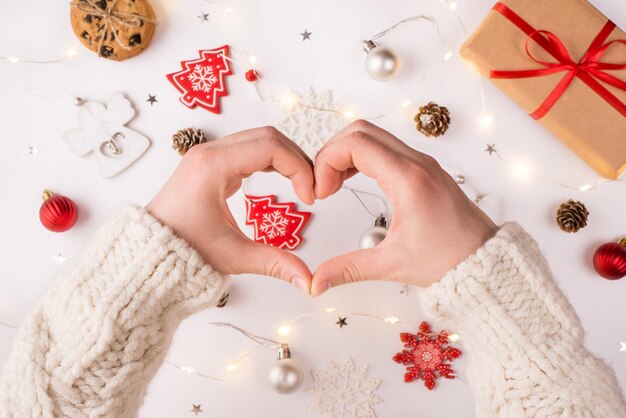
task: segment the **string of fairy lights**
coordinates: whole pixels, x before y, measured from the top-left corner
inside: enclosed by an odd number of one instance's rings
[[[30,64],[58,64],[63,63],[70,59],[78,54],[78,50],[77,46],[73,45],[66,49],[64,54],[60,58],[56,58],[45,60],[32,59],[26,58],[22,58],[14,55],[4,56],[0,56],[0,61],[5,61],[11,64],[27,63]]]
[[[624,183],[623,179],[609,179],[601,178],[579,185],[574,185],[533,169],[533,165],[508,159],[497,148],[490,129],[495,121],[494,114],[487,109],[482,77],[477,76],[481,112],[477,121],[485,133],[486,151],[491,155],[495,154],[498,159],[517,179],[524,180],[534,178],[553,183],[565,188],[582,192],[592,191],[604,184],[611,183]],[[422,20],[428,22],[434,27],[443,47],[443,53],[440,62],[418,78],[410,97],[414,96],[418,85],[455,55],[452,51],[441,32],[439,22],[440,12],[434,17],[419,15],[406,18],[373,36],[372,40],[386,35],[402,24],[416,20]],[[233,63],[244,68],[258,64],[258,58],[247,50],[239,40],[231,25],[230,21],[236,13],[234,8],[223,5],[213,0],[204,0],[225,14],[229,34],[233,41],[234,48],[232,52],[239,52],[244,55],[247,65],[235,58],[229,58]],[[314,108],[316,110],[333,112],[343,117],[348,121],[360,118],[372,121],[401,112],[405,112],[416,100],[408,98],[401,102],[398,106],[390,111],[374,115],[359,115],[352,109]],[[73,45],[66,49],[62,57],[46,60],[26,58],[15,55],[0,55],[0,61],[4,61],[10,64],[58,64],[63,63],[78,54],[77,46]],[[260,98],[264,101],[261,89],[269,96],[269,102],[279,105],[288,111],[299,102],[299,98],[292,94],[280,100],[276,99],[271,90],[261,75],[257,73],[259,82],[255,86]],[[466,26],[457,11],[459,6],[456,1],[448,0],[441,0],[442,10],[450,12],[461,29],[465,37],[469,36]],[[463,176],[459,170],[454,169],[453,165],[446,163],[448,167],[452,168],[456,176]],[[438,154],[431,149],[428,151]]]
[[[226,327],[236,331],[255,343],[255,347],[238,356],[226,364],[218,375],[209,374],[198,371],[194,366],[187,364],[180,364],[168,358],[165,363],[183,372],[206,380],[221,382],[226,381],[229,375],[240,369],[244,362],[262,349],[278,349],[284,345],[296,326],[304,320],[336,317],[338,326],[347,318],[358,318],[380,322],[387,325],[397,326],[417,332],[418,328],[413,324],[394,316],[379,316],[367,313],[342,311],[334,307],[327,307],[322,312],[300,314],[290,320],[281,322],[276,328],[276,339],[259,336],[230,323],[208,323],[214,327]],[[605,183],[625,182],[621,179],[611,180],[602,178],[577,186],[555,179],[551,176],[533,170],[531,165],[509,160],[497,148],[491,129],[495,121],[495,115],[488,110],[482,77],[476,75],[481,110],[477,121],[485,135],[486,152],[493,155],[520,180],[535,178],[553,183],[565,188],[582,192],[593,191]],[[455,55],[441,32],[440,23],[441,12],[433,16],[416,15],[408,17],[371,37],[372,40],[385,36],[400,25],[418,20],[426,22],[434,28],[442,46],[442,56],[438,63],[416,78],[415,85],[408,97],[389,111],[371,115],[360,115],[352,109],[309,107],[314,110],[335,113],[349,121],[359,118],[372,121],[381,119],[399,113],[406,113],[415,102],[416,92],[421,84],[450,60]],[[244,57],[224,57],[242,69],[254,68],[259,62],[258,57],[248,51],[237,38],[230,21],[236,14],[234,8],[224,6],[212,0],[204,0],[223,12],[226,17],[228,30],[233,41],[233,53]],[[269,85],[263,78],[261,73],[257,73],[258,81],[254,85],[260,100],[279,106],[288,112],[297,104],[303,105],[295,94],[290,94],[281,99],[277,99]],[[45,60],[23,58],[16,56],[0,56],[0,60],[12,64],[58,64],[63,63],[76,56],[78,51],[76,46],[70,46],[60,58]],[[463,21],[457,12],[458,4],[454,1],[440,0],[446,10],[451,13],[461,29],[465,37],[469,35]],[[456,178],[463,178],[462,173],[445,159],[439,159],[443,166],[447,166]],[[460,338],[458,334],[450,334],[447,339],[460,345]],[[430,154],[440,154],[434,149],[424,144],[419,144]],[[374,216],[353,189],[347,189],[352,192],[370,214]],[[0,320],[0,326],[11,329],[18,328]],[[622,343],[622,351],[626,351],[626,343]]]
[[[241,369],[241,365],[244,361],[263,348],[276,349],[287,344],[286,339],[292,334],[297,323],[305,319],[314,319],[336,317],[338,321],[334,323],[341,327],[347,325],[346,318],[360,318],[377,321],[389,325],[397,325],[416,333],[420,330],[413,324],[402,320],[395,316],[391,316],[383,317],[367,313],[340,311],[333,307],[326,307],[323,312],[315,313],[306,313],[300,314],[290,320],[282,322],[277,326],[275,332],[277,340],[256,335],[231,323],[225,322],[213,322],[209,323],[210,326],[219,327],[227,327],[237,331],[247,338],[255,343],[255,347],[245,352],[228,363],[222,369],[221,373],[217,376],[210,375],[200,372],[194,367],[188,364],[182,365],[166,358],[165,363],[185,373],[197,376],[206,380],[222,382],[227,380],[229,375],[236,371]],[[447,336],[448,340],[462,346],[460,342],[460,335],[453,333]]]
[[[443,47],[443,54],[439,63],[417,78],[416,83],[409,97],[404,100],[395,108],[389,111],[374,115],[358,115],[353,109],[344,109],[312,107],[300,102],[296,95],[290,94],[281,100],[276,99],[260,73],[256,73],[258,78],[257,92],[261,100],[280,105],[284,110],[289,111],[297,104],[314,110],[332,112],[344,117],[348,122],[359,118],[371,121],[383,118],[399,113],[405,113],[410,106],[417,101],[413,98],[420,84],[455,55],[452,51],[441,32],[439,22],[441,12],[433,17],[421,15],[411,16],[400,21],[371,37],[372,40],[386,35],[402,24],[416,20],[422,20],[429,23],[434,27]],[[515,178],[524,181],[534,178],[555,184],[564,188],[581,192],[588,192],[608,183],[624,183],[623,179],[609,179],[601,178],[579,185],[574,185],[533,169],[531,164],[513,160],[506,157],[496,148],[496,142],[493,138],[491,129],[495,122],[495,116],[487,107],[484,87],[482,78],[476,73],[477,84],[479,92],[480,110],[478,122],[485,135],[485,150],[490,156],[494,154]],[[249,52],[238,40],[230,21],[236,13],[234,8],[225,6],[213,0],[204,0],[223,12],[226,18],[227,27],[233,42],[233,52],[243,54],[244,60],[226,57],[236,65],[244,69],[253,68],[258,62],[257,56]],[[459,3],[449,0],[440,0],[444,9],[450,12],[461,29],[465,38],[469,36],[466,26],[457,11]],[[448,162],[444,161],[444,165],[452,169],[454,178],[464,178],[463,174]],[[435,150],[420,144],[421,148],[427,148],[429,153],[439,155]],[[261,91],[268,95],[269,100],[265,100]]]

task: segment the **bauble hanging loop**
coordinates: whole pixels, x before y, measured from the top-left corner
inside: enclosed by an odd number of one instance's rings
[[[61,195],[57,195],[46,189],[42,195],[44,201],[40,208],[39,215],[41,223],[49,230],[55,232],[63,232],[69,230],[76,222],[78,215],[78,211],[77,207],[73,201],[67,197]]]
[[[294,392],[301,386],[303,379],[303,373],[298,363],[292,359],[290,350],[287,344],[281,344],[278,351],[278,359],[270,369],[268,375],[271,386],[275,391],[281,394],[289,394]]]
[[[359,242],[359,249],[368,249],[373,248],[379,245],[385,238],[388,232],[387,225],[387,220],[385,216],[381,214],[375,221],[373,226],[364,232],[361,236]]]
[[[594,268],[599,275],[608,280],[617,280],[626,277],[626,237],[617,243],[607,243],[600,246],[594,254],[593,259]]]
[[[376,44],[373,40],[367,40],[363,42],[363,47],[367,55],[365,61],[365,69],[369,76],[375,80],[380,81],[385,81],[393,77],[397,72],[400,62],[399,58],[396,53],[390,48]]]

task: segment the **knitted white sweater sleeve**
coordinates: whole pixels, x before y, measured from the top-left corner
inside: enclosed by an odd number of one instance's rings
[[[583,339],[583,331],[572,307],[557,286],[535,241],[517,224],[508,223],[475,254],[463,262],[437,283],[419,293],[420,300],[427,313],[441,320],[444,325],[460,335],[469,358],[468,379],[474,393],[478,417],[578,417],[611,418],[626,417],[626,403],[612,370],[585,349]]]
[[[192,248],[142,209],[128,208],[100,231],[77,265],[65,276],[59,279],[21,329],[0,383],[0,418],[59,417],[135,417],[139,408],[148,383],[163,361],[175,330],[183,318],[217,302],[224,291],[228,280],[210,268]]]

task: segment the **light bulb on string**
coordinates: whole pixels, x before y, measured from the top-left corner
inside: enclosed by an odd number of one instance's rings
[[[71,46],[66,50],[65,57],[69,58],[74,56],[77,55],[78,51],[76,46]]]
[[[518,180],[520,180],[525,181],[529,179],[531,174],[531,168],[527,164],[521,163],[515,163],[513,167],[513,173]]]
[[[458,5],[456,2],[452,1],[451,0],[448,4],[448,8],[453,11],[457,9]]]
[[[351,121],[356,119],[356,114],[354,111],[350,110],[345,110],[342,114],[345,118]]]
[[[492,114],[489,112],[487,112],[486,111],[481,114],[480,119],[480,123],[483,128],[488,128],[492,126],[494,122],[494,118]]]
[[[6,58],[8,62],[15,64],[15,63],[19,63],[21,60],[18,58],[14,56],[10,56]]]
[[[292,330],[292,326],[288,324],[284,324],[279,327],[276,332],[277,334],[278,335],[284,337],[290,334]]]

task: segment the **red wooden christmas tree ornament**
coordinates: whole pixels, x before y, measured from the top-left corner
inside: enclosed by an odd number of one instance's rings
[[[596,251],[593,257],[593,264],[597,273],[608,280],[617,280],[626,277],[626,237],[618,243],[609,243],[601,245]]]
[[[275,195],[265,196],[252,196],[246,195],[246,224],[254,226],[254,241],[282,249],[293,250],[301,244],[302,240],[301,233],[312,213],[295,211],[295,203],[292,202],[282,203],[275,202]]]
[[[462,353],[459,349],[447,346],[450,342],[448,331],[442,330],[437,334],[433,334],[431,327],[427,322],[422,322],[416,335],[405,333],[400,334],[401,340],[404,344],[405,348],[402,352],[396,354],[392,359],[396,362],[408,366],[403,379],[406,383],[421,379],[427,389],[431,390],[435,387],[437,378],[453,379],[455,375],[450,363],[453,360],[459,357]]]
[[[182,95],[180,101],[189,108],[193,108],[199,106],[214,113],[220,114],[220,97],[224,96],[228,94],[225,79],[226,76],[232,74],[230,63],[228,59],[229,51],[229,46],[227,45],[215,49],[199,51],[200,58],[181,62],[182,70],[178,72],[167,75],[167,79],[171,82]]]
[[[55,232],[63,232],[70,229],[76,222],[78,214],[78,210],[74,202],[67,197],[60,195],[56,195],[45,189],[42,195],[44,201],[40,208],[39,215],[41,223],[49,230]]]

